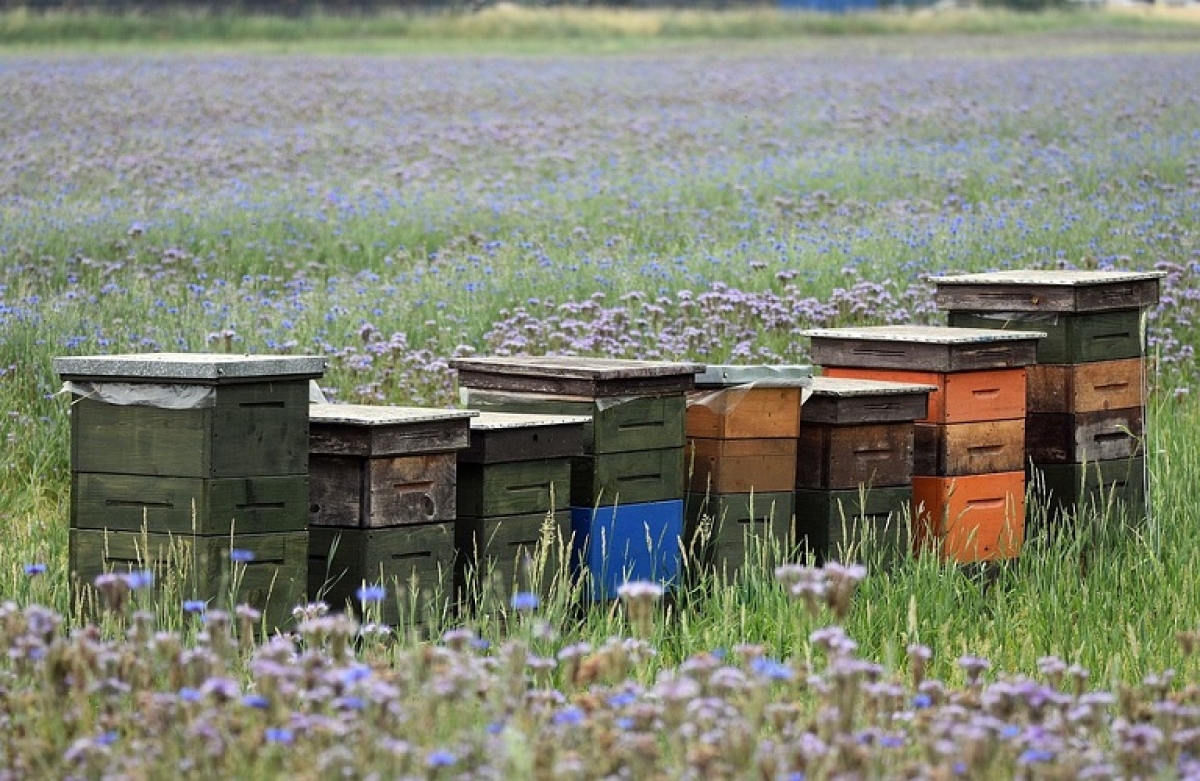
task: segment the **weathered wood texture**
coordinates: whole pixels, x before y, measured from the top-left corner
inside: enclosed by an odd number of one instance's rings
[[[308,479],[302,475],[271,477],[205,479],[133,475],[74,473],[72,477],[70,523],[72,528],[102,529],[197,535],[201,536],[303,531],[308,521]]]
[[[913,472],[914,452],[914,427],[911,422],[857,425],[853,426],[806,423],[802,427],[797,454],[794,487],[818,489],[851,489],[864,485],[868,487],[885,487],[910,485]]]
[[[369,458],[326,456],[313,456],[310,462],[310,491],[309,524],[315,527],[376,528],[454,520],[457,514],[456,458],[453,452],[393,457]]]
[[[1062,270],[1015,270],[986,273],[957,275],[935,278],[936,302],[939,309],[951,311],[998,312],[1041,312],[1082,313],[1153,307],[1158,302],[1160,282],[1166,272],[1141,272]]]
[[[936,424],[916,424],[913,474],[927,476],[951,476],[1018,471],[1025,467],[1025,419],[944,425]]]
[[[1055,413],[1031,413],[1026,420],[1026,456],[1034,463],[1049,464],[1079,463],[1127,458],[1142,454],[1142,438],[1144,431],[1144,415],[1141,407],[1073,414]]]
[[[452,410],[428,408],[330,404],[315,404],[310,407],[309,453],[320,455],[375,457],[408,455],[462,450],[470,445],[469,422],[476,412],[468,410]]]
[[[934,385],[888,382],[876,380],[822,376],[813,379],[809,396],[802,406],[801,417],[803,424],[852,425],[875,423],[910,422],[927,417],[929,396],[939,388]]]
[[[1028,369],[1027,405],[1029,413],[1083,413],[1142,406],[1146,400],[1146,365],[1142,357],[1123,360],[1107,361],[1070,365],[1039,364]]]
[[[908,556],[911,550],[910,520],[912,493],[911,486],[862,490],[824,490],[804,489],[795,491],[796,539],[801,551],[813,554],[818,562],[831,561],[858,561],[879,562],[887,567]]]
[[[694,438],[688,440],[686,459],[690,474],[689,491],[700,493],[730,494],[755,492],[762,493],[788,491],[794,488],[798,444],[796,439],[712,439]]]
[[[76,598],[103,572],[152,571],[155,576],[155,588],[174,599],[194,599],[207,601],[214,606],[225,606],[231,586],[231,576],[237,578],[236,600],[262,611],[264,626],[270,631],[291,625],[291,608],[306,601],[308,534],[304,531],[280,533],[200,536],[85,529],[72,529],[69,533],[69,566]],[[253,560],[243,563],[230,562],[231,548],[253,553]],[[95,604],[94,596],[84,604]]]
[[[747,569],[762,573],[771,573],[775,565],[788,559],[792,551],[793,493],[789,491],[758,494],[688,494],[685,501],[684,550],[691,569],[701,572],[714,570],[730,579],[737,579]]]
[[[685,485],[685,470],[684,447],[622,453],[613,453],[572,459],[571,489],[571,506],[590,508],[598,504],[606,505],[654,502],[682,498]]]
[[[874,369],[901,369],[913,371],[954,372],[1023,367],[1036,361],[1036,346],[1043,333],[984,329],[923,326],[875,326],[871,327],[816,329],[803,332],[810,337],[813,361],[823,367],[840,367]]]
[[[688,395],[685,430],[687,436],[719,439],[795,438],[799,434],[800,424],[802,387],[773,387],[767,386],[701,390]]]
[[[916,548],[935,552],[944,559],[965,563],[1011,558],[1018,556],[1024,540],[1025,496],[1025,472],[1021,471],[952,477],[913,476],[913,528]]]
[[[307,380],[319,378],[324,372],[326,360],[318,356],[270,356],[221,353],[195,353],[161,352],[86,356],[66,356],[53,358],[54,370],[65,380],[77,381],[154,383],[210,386],[235,383],[257,383],[300,379]]]
[[[537,513],[484,518],[459,517],[455,532],[459,566],[456,575],[456,588],[462,602],[469,605],[509,606],[512,594],[521,591],[544,595],[556,586],[560,588],[569,587],[569,561],[572,542],[570,510],[551,513]]]
[[[566,457],[525,461],[482,464],[458,464],[458,517],[484,517],[538,513],[566,509],[569,505],[571,493],[571,460]]]
[[[459,464],[487,464],[545,459],[568,458],[585,454],[584,435],[585,425],[591,423],[591,416],[576,416],[527,414],[485,411],[471,421],[470,446],[458,454]]]
[[[928,397],[928,414],[916,422],[945,424],[1023,418],[1026,413],[1026,368],[948,373],[883,369],[847,369],[831,367],[825,371],[829,376],[837,378],[848,377],[930,385],[936,388]]]
[[[1089,522],[1094,515],[1107,516],[1118,521],[1136,524],[1146,518],[1146,465],[1144,457],[1139,457],[1100,461],[1084,464],[1032,464],[1028,471],[1033,503],[1040,503],[1044,505],[1046,519],[1052,523],[1073,522]],[[1040,517],[1031,504],[1030,517]]]
[[[450,365],[458,371],[459,386],[471,388],[582,396],[594,398],[621,396],[652,396],[681,394],[693,388],[696,373],[704,369],[703,364],[690,363],[571,357],[518,357],[489,357],[452,359]]]
[[[616,598],[619,587],[626,582],[636,580],[656,582],[673,589],[679,575],[683,521],[683,500],[677,500],[592,508],[572,507],[572,568],[584,578],[585,588],[593,600],[598,601]]]
[[[218,386],[214,407],[177,410],[144,406],[107,404],[79,397],[71,406],[71,462],[73,471],[84,472],[206,478],[303,475],[307,468],[308,442],[308,380],[286,381]]]
[[[681,447],[685,439],[684,418],[685,398],[683,394],[655,397],[638,397],[594,399],[556,397],[543,394],[514,393],[468,389],[463,398],[467,405],[481,410],[579,416],[589,416],[591,420],[583,425],[584,453],[590,455]]]
[[[399,626],[424,624],[449,613],[454,601],[454,576],[456,557],[454,521],[379,529],[320,528],[311,530],[308,552],[309,562],[308,591],[310,599],[321,599],[335,609],[352,608],[360,617],[363,612],[355,593],[364,585],[382,586],[387,594],[381,605],[382,621]]]
[[[1047,314],[950,312],[948,320],[951,327],[1012,329],[1030,331],[1043,331],[1048,335],[1037,344],[1037,363],[1068,364],[1142,357],[1144,350],[1141,329],[1141,311],[1136,309],[1086,314]]]

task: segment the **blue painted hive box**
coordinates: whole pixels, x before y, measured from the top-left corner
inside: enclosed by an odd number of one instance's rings
[[[573,565],[576,573],[589,573],[588,592],[595,601],[615,598],[619,587],[625,582],[639,580],[657,582],[669,588],[677,581],[680,565],[680,540],[683,524],[683,502],[679,500],[664,501],[592,508],[571,508],[573,543]]]

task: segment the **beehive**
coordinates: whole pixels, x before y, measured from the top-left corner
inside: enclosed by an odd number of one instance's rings
[[[273,628],[288,622],[293,601],[303,601],[306,559],[297,540],[306,536],[308,480],[307,457],[309,383],[324,372],[324,360],[318,357],[183,353],[157,353],[55,358],[53,365],[71,393],[71,458],[70,561],[76,584],[86,584],[106,568],[129,569],[137,565],[165,569],[172,539],[188,551],[197,577],[182,585],[184,597],[209,601],[226,599],[219,589],[232,565],[223,555],[233,548],[264,552],[246,567],[245,589],[235,597],[264,611],[266,624]],[[261,581],[277,583],[271,595],[256,585]],[[145,534],[140,557],[129,554]]]

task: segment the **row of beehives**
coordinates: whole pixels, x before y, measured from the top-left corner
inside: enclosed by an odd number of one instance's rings
[[[742,368],[697,375],[697,364],[557,358],[462,360],[457,368],[470,412],[317,405],[309,418],[308,381],[322,373],[321,358],[155,355],[61,359],[60,374],[73,383],[71,567],[84,580],[112,566],[140,566],[170,544],[187,551],[192,590],[217,598],[231,545],[255,554],[240,574],[239,598],[264,607],[277,624],[293,603],[320,595],[339,605],[362,584],[421,577],[423,588],[454,592],[455,551],[484,551],[502,590],[536,586],[518,564],[530,543],[551,528],[573,543],[574,571],[589,571],[593,597],[608,597],[626,577],[670,581],[678,576],[681,547],[711,564],[738,563],[747,537],[771,529],[779,546],[804,540],[821,554],[840,544],[841,531],[879,525],[892,540],[907,545],[909,502],[915,499],[912,532],[962,561],[1016,555],[1023,535],[1025,465],[1033,463],[1060,507],[1071,508],[1088,496],[1119,487],[1134,505],[1144,468],[1136,447],[1143,423],[1142,312],[1157,296],[1157,274],[986,275],[939,287],[939,302],[951,311],[951,327],[813,330],[813,359],[842,380],[819,378],[806,390],[803,382]]]

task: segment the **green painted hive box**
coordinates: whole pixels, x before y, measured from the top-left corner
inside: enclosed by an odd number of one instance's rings
[[[458,562],[456,589],[462,603],[485,610],[490,606],[508,609],[512,594],[524,591],[544,596],[556,589],[570,588],[569,562],[572,542],[571,517],[568,509],[549,513],[544,512],[488,518],[459,518],[455,531]]]
[[[845,561],[849,559],[877,561],[887,565],[908,554],[911,547],[910,519],[913,492],[910,486],[859,490],[796,490],[795,495],[796,537],[800,550],[810,552],[819,561]]]
[[[263,612],[263,625],[270,631],[289,626],[292,621],[292,608],[306,602],[308,539],[306,531],[266,534],[200,536],[85,529],[71,529],[69,535],[69,563],[76,599],[89,592],[97,576],[107,572],[153,571],[156,589],[184,600],[204,600],[214,607],[229,609],[231,593],[234,604],[246,604]],[[239,551],[236,562],[230,555],[233,550]]]
[[[1129,309],[1113,311],[1080,314],[1058,313],[1001,313],[949,312],[948,322],[951,327],[978,328],[991,328],[1044,331],[1048,336],[1039,342],[1036,355],[1038,363],[1051,364],[1072,364],[1133,358],[1144,355],[1142,332],[1142,310]]]
[[[458,371],[459,386],[475,389],[522,392],[555,395],[580,396],[593,399],[618,397],[679,395],[693,389],[696,374],[704,370],[704,365],[684,362],[650,361],[564,356],[500,356],[454,359],[449,364]]]
[[[361,617],[364,612],[356,593],[364,586],[381,586],[385,593],[379,616],[384,621],[397,627],[427,624],[450,614],[454,604],[454,575],[456,563],[455,522],[451,522],[384,528],[346,528],[324,527],[311,529],[308,553],[308,592],[311,599],[324,601],[336,610],[350,608]]]
[[[1052,523],[1074,520],[1092,514],[1108,514],[1117,520],[1136,523],[1147,517],[1146,465],[1144,456],[1131,457],[1076,464],[1031,464],[1028,471],[1033,501],[1029,503],[1029,514],[1035,515],[1034,505],[1043,504]]]
[[[771,576],[775,565],[790,558],[793,551],[793,519],[794,493],[788,492],[721,494],[688,493],[685,503],[684,557],[691,571],[715,571],[730,579],[739,578],[747,568]]]
[[[311,527],[377,528],[451,521],[457,516],[457,452],[470,445],[469,420],[478,413],[472,411],[385,406],[312,404],[310,442],[310,493],[309,522]]]

